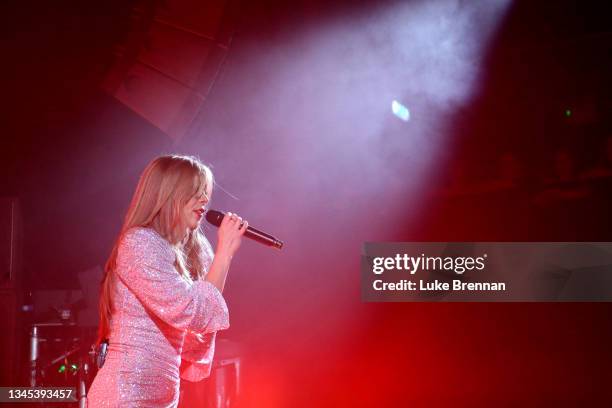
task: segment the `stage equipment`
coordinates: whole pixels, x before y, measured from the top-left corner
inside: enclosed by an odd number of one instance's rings
[[[220,341],[220,349],[217,354],[213,367],[213,372],[209,382],[210,396],[207,407],[210,408],[230,408],[236,406],[239,400],[240,392],[240,380],[241,360],[240,355],[231,352],[231,342],[225,345]]]
[[[64,321],[35,323],[31,326],[29,341],[30,345],[28,378],[27,385],[31,387],[75,387],[77,391],[78,407],[86,407],[86,401],[87,391],[98,369],[96,349],[95,345],[91,345],[96,333],[90,328],[85,329],[77,326],[70,313],[66,313],[65,308],[58,311],[64,319]]]
[[[180,140],[188,131],[200,111],[218,76],[229,49],[233,35],[237,3],[233,0],[168,0],[163,2],[141,3],[133,8],[131,32],[123,43],[117,47],[116,61],[108,73],[103,87],[110,94],[175,140]]]

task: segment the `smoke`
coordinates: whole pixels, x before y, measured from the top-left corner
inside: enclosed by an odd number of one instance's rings
[[[233,157],[227,159],[219,147],[217,164],[226,163],[231,172],[265,179],[290,201],[292,210],[307,212],[332,198],[338,210],[351,211],[356,202],[369,202],[384,195],[394,200],[416,196],[430,180],[440,165],[439,160],[452,132],[448,127],[448,118],[459,108],[468,104],[477,87],[483,58],[489,41],[509,1],[464,2],[457,0],[439,0],[415,2],[394,2],[340,16],[298,25],[294,31],[244,44],[231,56],[222,86],[228,91],[222,114],[233,119],[216,127],[216,131],[232,134]],[[412,116],[410,122],[401,123],[391,114],[390,103],[396,99],[407,106]],[[238,149],[260,159],[256,163],[248,159],[243,172]],[[249,196],[265,203],[267,193],[258,187]],[[248,187],[243,178],[226,184]],[[208,127],[205,138],[211,140],[215,130]],[[227,138],[219,138],[220,142],[227,149]],[[411,207],[418,211],[419,207],[413,199]]]

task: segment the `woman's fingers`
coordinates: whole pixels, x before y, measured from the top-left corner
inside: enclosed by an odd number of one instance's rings
[[[223,217],[222,224],[224,223],[227,225],[234,226],[238,218],[237,214],[231,212],[227,212],[225,216]]]
[[[240,235],[243,235],[246,231],[248,227],[248,221],[244,220],[241,225],[240,230],[239,228]]]
[[[227,225],[230,223],[232,214],[233,213],[230,212],[226,213],[222,220],[220,226],[218,227],[222,227]]]
[[[234,213],[229,212],[223,217],[222,226],[224,222],[230,229],[239,230],[242,235],[248,226],[248,223],[241,217]]]

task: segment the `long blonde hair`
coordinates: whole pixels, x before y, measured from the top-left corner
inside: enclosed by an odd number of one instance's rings
[[[154,229],[171,244],[177,255],[175,265],[179,273],[187,280],[201,279],[204,275],[206,266],[202,264],[200,256],[202,252],[206,251],[209,245],[202,233],[197,228],[184,237],[185,230],[181,231],[181,214],[185,205],[193,197],[204,193],[209,199],[212,192],[213,178],[211,170],[196,158],[190,156],[168,155],[156,158],[148,164],[141,175],[126,215],[122,228],[106,263],[102,282],[99,306],[100,322],[98,336],[98,342],[104,341],[110,335],[110,322],[113,312],[113,292],[116,278],[115,273],[119,243],[126,231],[134,227],[149,227]]]

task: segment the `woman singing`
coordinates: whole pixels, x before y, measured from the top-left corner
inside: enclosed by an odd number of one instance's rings
[[[100,300],[100,339],[108,339],[109,345],[106,360],[93,382],[88,397],[88,407],[176,407],[178,403],[180,378],[192,381],[200,380],[210,375],[216,332],[229,327],[228,309],[221,294],[232,258],[239,247],[248,223],[230,212],[223,220],[218,231],[218,246],[213,258],[211,246],[198,227],[212,192],[213,178],[210,169],[193,157],[177,156],[162,156],[152,161],[142,173],[117,241],[106,264]]]

